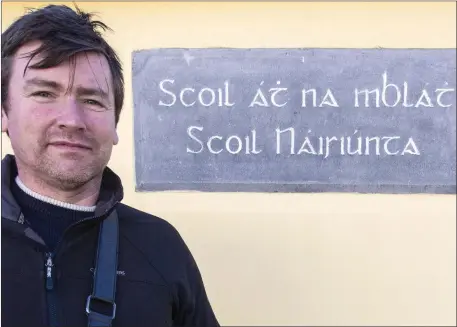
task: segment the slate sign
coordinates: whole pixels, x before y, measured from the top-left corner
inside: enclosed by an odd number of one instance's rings
[[[133,53],[133,88],[136,185],[139,191],[186,190],[213,191],[296,192],[456,193],[456,49],[231,49],[223,48],[201,49],[172,49],[138,50]]]

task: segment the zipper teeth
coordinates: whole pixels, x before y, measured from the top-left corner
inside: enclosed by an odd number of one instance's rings
[[[45,261],[46,273],[46,279],[45,284],[47,299],[48,317],[48,321],[51,327],[57,327],[57,315],[56,302],[54,290],[54,282],[53,269],[54,265],[52,260],[54,254],[50,252],[47,252]]]
[[[47,293],[48,310],[49,316],[49,321],[50,327],[58,327],[57,320],[57,315],[56,300],[54,296],[55,295],[52,291]]]

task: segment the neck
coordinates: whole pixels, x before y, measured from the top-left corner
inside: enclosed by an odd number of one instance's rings
[[[21,190],[28,195],[36,199],[53,205],[72,210],[77,211],[91,212],[95,211],[96,207],[95,205],[89,206],[74,204],[57,200],[37,193],[28,188],[20,179],[18,175],[15,179],[16,183]]]
[[[61,188],[57,185],[52,184],[27,174],[20,170],[18,170],[18,176],[17,180],[19,184],[35,195],[38,195],[45,198],[62,203],[71,204],[73,205],[90,207],[95,205],[98,198],[101,181],[101,177],[95,178],[77,189],[67,190]]]

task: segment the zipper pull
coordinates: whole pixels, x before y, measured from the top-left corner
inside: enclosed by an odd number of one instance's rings
[[[18,219],[18,223],[20,224],[24,224],[25,220],[25,218],[22,212],[21,212],[19,217]]]
[[[46,289],[48,290],[52,290],[54,286],[53,273],[53,267],[52,254],[48,252],[45,264],[46,268]]]

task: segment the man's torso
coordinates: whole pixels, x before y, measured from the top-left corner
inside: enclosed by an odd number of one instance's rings
[[[98,228],[92,228],[76,239],[72,237],[63,242],[52,263],[52,281],[47,290],[47,257],[46,249],[26,236],[16,222],[2,222],[2,326],[47,326],[54,316],[58,326],[83,326],[87,324],[85,308],[87,298],[92,290],[94,263],[98,237]],[[123,209],[120,215],[119,255],[116,303],[117,311],[113,326],[171,326],[175,301],[172,294],[173,287],[179,287],[180,272],[184,271],[185,267],[176,266],[174,275],[173,266],[181,260],[175,260],[182,254],[178,248],[173,249],[173,230],[161,219],[147,221],[122,215]]]

